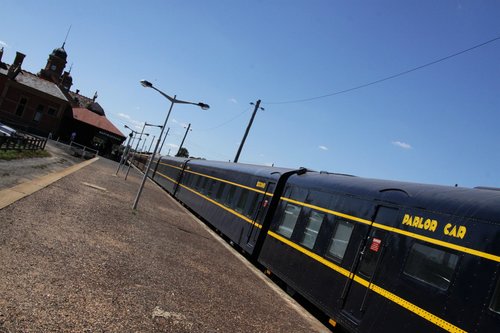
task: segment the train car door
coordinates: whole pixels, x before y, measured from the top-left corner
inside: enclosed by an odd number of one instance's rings
[[[247,247],[253,248],[258,238],[259,232],[258,232],[261,227],[261,223],[266,214],[272,194],[274,190],[276,183],[274,182],[267,182],[264,193],[259,195],[258,203],[256,211],[254,214],[251,227],[248,232],[247,237]]]
[[[384,253],[389,241],[388,232],[375,227],[371,224],[364,239],[360,244],[359,249],[351,270],[349,278],[346,283],[342,297],[342,314],[355,326],[359,325],[362,319],[370,308],[374,310],[373,297],[370,287],[374,284],[378,284],[381,274],[379,274],[383,265]],[[375,216],[374,223],[388,225],[393,225],[398,215],[398,209],[384,206],[378,206]]]

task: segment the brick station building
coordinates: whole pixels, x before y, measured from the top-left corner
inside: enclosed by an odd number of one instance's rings
[[[64,70],[67,62],[67,54],[63,46],[55,49],[50,53],[45,67],[35,74],[21,68],[25,55],[17,51],[14,61],[10,65],[2,61],[5,49],[0,48],[0,121],[17,129],[43,136],[51,136],[62,141],[70,141],[72,133],[76,134],[74,142],[97,149],[102,156],[110,155],[113,149],[124,141],[125,137],[106,117],[104,110],[96,101],[97,93],[91,98],[81,95],[78,89],[74,92],[70,90],[73,82],[70,72]]]

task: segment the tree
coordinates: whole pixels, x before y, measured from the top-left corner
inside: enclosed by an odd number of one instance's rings
[[[183,147],[182,147],[176,155],[176,157],[185,157],[185,158],[189,157],[189,153],[187,149]]]

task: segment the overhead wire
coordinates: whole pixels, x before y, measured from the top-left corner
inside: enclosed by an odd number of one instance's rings
[[[249,107],[237,115],[224,122],[221,124],[217,125],[217,126],[205,129],[198,129],[198,131],[203,131],[201,132],[214,130],[224,126],[240,117],[251,109],[251,107]]]
[[[386,77],[350,88],[323,95],[307,98],[292,100],[288,101],[274,102],[263,102],[263,104],[289,104],[305,102],[329,97],[357,90],[393,79],[413,72],[436,64],[447,60],[473,50],[494,42],[500,40],[500,36],[489,40],[466,49],[441,58],[419,66]]]

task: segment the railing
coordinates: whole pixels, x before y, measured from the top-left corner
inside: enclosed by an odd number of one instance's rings
[[[73,141],[71,141],[69,146],[74,155],[77,156],[87,159],[92,158],[98,155],[98,150],[93,149],[83,145],[76,143]]]
[[[4,136],[0,136],[0,150],[44,150],[46,143],[47,139],[33,136],[24,134],[26,135],[13,137]]]

